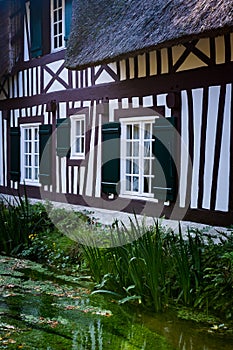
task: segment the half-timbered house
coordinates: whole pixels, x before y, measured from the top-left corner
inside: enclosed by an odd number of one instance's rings
[[[233,225],[233,88],[233,8],[231,0],[140,0],[88,0],[49,0],[0,1],[1,18],[0,115],[0,193],[15,194],[25,186],[30,197],[41,198],[81,205],[186,220],[218,225]]]

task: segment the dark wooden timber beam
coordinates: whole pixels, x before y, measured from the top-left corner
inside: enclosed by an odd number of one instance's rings
[[[0,101],[0,109],[4,110],[5,109],[24,108],[46,103],[50,100],[55,99],[60,102],[72,101],[97,100],[107,95],[109,99],[120,99],[126,97],[140,97],[152,94],[158,94],[189,89],[232,83],[233,69],[233,61],[225,64],[209,67],[200,68],[190,71],[185,71],[176,73],[159,75],[137,79],[116,82],[90,87],[79,89],[70,89],[26,97],[14,98]]]

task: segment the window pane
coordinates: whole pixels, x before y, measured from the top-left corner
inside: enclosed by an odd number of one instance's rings
[[[133,174],[139,174],[139,160],[134,160],[133,163]]]
[[[35,142],[35,153],[39,153],[39,146],[38,142]]]
[[[54,23],[58,21],[58,16],[57,11],[54,11]]]
[[[81,132],[81,128],[80,121],[76,121],[75,125],[76,123],[76,136],[80,136]]]
[[[39,164],[39,159],[38,155],[35,155],[35,166],[37,167]]]
[[[135,139],[139,139],[139,125],[137,124],[136,123],[133,127],[134,136],[132,137]]]
[[[127,142],[126,147],[126,156],[131,156],[132,154],[132,143],[131,142]]]
[[[150,159],[146,159],[145,161],[144,159],[144,175],[150,175]]]
[[[139,178],[134,176],[133,179],[133,191],[134,191],[138,192],[139,190]]]
[[[127,174],[131,174],[131,160],[126,160],[126,172]]]
[[[127,139],[130,139],[131,141],[132,137],[132,125],[127,125],[127,137],[126,135]]]
[[[76,153],[80,153],[81,152],[80,145],[80,138],[77,138],[76,141],[75,151]]]
[[[39,129],[37,128],[35,128],[35,140],[39,140]]]
[[[149,123],[145,124],[144,135],[144,139],[150,139],[151,137],[151,124],[147,124]]]
[[[61,47],[62,45],[62,36],[59,36],[59,42],[58,46]]]
[[[58,26],[56,23],[54,26],[54,35],[57,36],[58,34]]]
[[[134,156],[138,157],[139,155],[139,142],[134,142],[133,145],[133,156]]]
[[[60,6],[58,10],[58,19],[61,23],[62,19],[62,7]]]
[[[144,157],[149,157],[151,153],[150,151],[151,149],[151,142],[150,141],[146,141],[145,143],[144,141]]]
[[[82,137],[80,141],[81,141],[81,151],[79,152],[84,153],[84,137]]]
[[[81,120],[81,133],[84,137],[84,135],[85,131],[84,133],[85,129],[85,124],[84,120]]]
[[[149,178],[144,177],[144,181],[143,186],[144,187],[143,190],[144,193],[149,193],[149,185],[148,181],[149,183]]]
[[[28,179],[32,179],[32,169],[30,168],[28,168]]]
[[[127,191],[131,191],[131,177],[130,176],[126,176],[126,189]]]
[[[59,22],[59,34],[63,33],[62,32],[62,22]]]
[[[38,168],[35,168],[35,180],[38,180],[39,177],[37,176],[39,175]]]

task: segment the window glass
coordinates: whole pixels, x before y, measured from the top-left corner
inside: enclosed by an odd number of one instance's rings
[[[152,146],[153,138],[152,131],[153,121],[143,120],[135,122],[127,122],[127,119],[122,122],[122,150],[121,152],[122,158],[121,162],[122,166],[122,194],[132,194],[144,196],[152,195],[152,180],[153,176],[152,171],[152,162],[154,158],[152,151]]]

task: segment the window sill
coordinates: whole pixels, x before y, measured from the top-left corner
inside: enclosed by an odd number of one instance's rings
[[[67,47],[64,46],[54,49],[51,50],[51,54],[53,54],[61,51],[67,49],[65,48]]]
[[[81,160],[85,159],[85,155],[74,156],[74,155],[70,157],[70,160]]]
[[[43,186],[41,184],[41,183],[33,181],[24,181],[26,180],[22,181],[21,180],[20,185],[32,186],[39,187]]]
[[[146,200],[152,202],[158,203],[158,200],[153,197],[153,194],[143,195],[126,194],[120,194],[119,197],[122,198],[130,199],[141,200]]]

